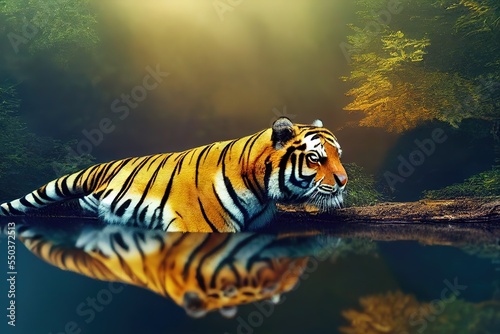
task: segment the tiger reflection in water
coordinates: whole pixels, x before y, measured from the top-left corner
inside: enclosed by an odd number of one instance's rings
[[[76,227],[69,231],[67,223],[63,229],[42,225],[33,226],[21,225],[18,229],[18,237],[30,251],[51,264],[65,270],[73,271],[100,280],[122,282],[145,288],[164,296],[169,296],[192,317],[200,317],[213,310],[218,310],[226,317],[233,317],[237,311],[237,305],[266,300],[277,303],[280,295],[293,289],[297,284],[310,256],[327,246],[334,248],[339,239],[322,236],[292,236],[248,233],[226,234],[165,232],[113,225]]]

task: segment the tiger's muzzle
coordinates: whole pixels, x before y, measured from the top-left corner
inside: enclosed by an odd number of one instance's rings
[[[318,191],[324,194],[330,195],[334,195],[339,194],[343,191],[347,182],[347,176],[346,174],[338,173],[333,173],[334,181],[335,179],[335,184],[333,185],[323,183],[318,186]]]

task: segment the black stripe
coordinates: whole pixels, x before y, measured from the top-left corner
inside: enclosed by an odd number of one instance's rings
[[[132,238],[137,250],[139,251],[142,261],[143,263],[145,259],[145,255],[140,242],[141,241],[144,243],[146,239],[144,234],[141,232],[135,232],[137,233],[133,233]],[[145,271],[148,271],[149,271],[147,266],[144,266]],[[151,277],[149,273],[147,272],[146,275],[146,277]]]
[[[118,164],[117,165],[110,173],[106,173],[107,178],[103,179],[102,182],[103,183],[109,183],[119,174],[120,170],[124,168],[133,158],[126,158],[128,159],[114,161]]]
[[[272,261],[270,257],[262,257],[262,254],[267,250],[271,250],[288,249],[293,246],[294,242],[293,241],[291,245],[289,238],[283,239],[278,239],[274,238],[273,240],[269,242],[264,245],[250,257],[248,259],[245,267],[247,271],[251,270],[253,265],[258,262],[263,262],[267,263],[268,267],[272,269]]]
[[[9,211],[9,213],[12,214],[16,215],[23,214],[23,212],[18,210],[14,208],[13,207],[11,203],[10,202],[8,203],[7,204]]]
[[[61,255],[60,259],[61,263],[64,268],[67,268],[67,263],[66,265],[67,258],[69,254],[68,252],[63,252]]]
[[[285,173],[289,157],[297,149],[293,146],[288,148],[286,153],[285,154],[281,159],[279,165],[279,174],[278,183],[280,191],[284,193],[286,196],[290,196],[291,192],[286,185],[285,177]]]
[[[159,207],[156,208],[153,215],[153,222],[156,217],[157,217],[160,222],[163,220],[163,209],[169,197],[173,183],[176,171],[177,167],[178,169],[178,164],[176,164],[170,176],[169,181],[168,183],[161,201]],[[158,216],[156,216],[157,212],[159,212]]]
[[[145,218],[145,216],[147,212],[149,206],[146,206],[141,212],[139,216],[138,220],[144,222]],[[135,211],[134,213],[134,217],[136,215]],[[139,206],[136,206],[136,210],[138,207]]]
[[[54,199],[53,199],[47,195],[45,190],[46,188],[47,187],[43,187],[44,190],[41,190],[41,188],[37,189],[36,192],[39,197],[43,200],[50,202],[54,202]]]
[[[253,147],[256,142],[260,137],[261,136],[265,133],[266,133],[267,130],[263,130],[255,137],[251,145],[248,150],[247,159],[247,166],[250,161],[250,157]]]
[[[114,233],[113,236],[113,238],[116,242],[121,247],[126,251],[129,251],[129,247],[125,242],[122,237],[121,233]]]
[[[189,152],[191,153],[191,156],[189,160],[188,164],[191,164],[192,162],[193,156],[194,158],[195,152],[199,149],[197,148],[193,148],[195,149],[191,149]]]
[[[61,179],[59,179],[54,182],[54,186],[56,195],[60,198],[64,198],[65,197],[60,188],[58,185],[58,181],[59,183]]]
[[[149,169],[157,160],[163,156],[163,154],[156,154],[158,155],[154,155],[151,157],[155,156],[153,157],[157,157],[156,158],[152,160],[147,168],[148,172],[149,170]],[[168,159],[168,155],[169,156],[168,154],[166,158]]]
[[[191,151],[185,151],[182,155],[179,161],[178,162],[177,174],[180,174],[184,160],[189,153]]]
[[[95,211],[96,211],[97,207],[95,204],[96,203],[91,202],[86,196],[81,198],[78,200],[82,201],[88,206]]]
[[[20,199],[20,203],[25,206],[29,208],[36,208],[36,206],[35,206],[30,202],[25,198],[27,197],[24,197]]]
[[[245,223],[249,219],[249,214],[246,208],[241,204],[240,199],[233,187],[232,184],[227,176],[225,176],[225,168],[223,168],[223,175],[224,184],[227,190],[229,195],[238,209],[243,215]]]
[[[239,159],[239,163],[241,163],[242,159],[248,144],[251,142],[250,146],[248,148],[247,160],[247,164],[249,163],[250,159],[250,155],[252,151],[254,145],[258,138],[262,135],[267,131],[267,130],[268,129],[264,130],[259,133],[253,135],[248,139],[243,148]]]
[[[267,157],[265,163],[265,167],[264,184],[265,190],[268,194],[269,190],[269,183],[270,179],[273,169],[272,162],[270,161],[270,157]]]
[[[199,262],[196,269],[196,278],[198,282],[199,286],[202,290],[202,291],[206,292],[206,281],[205,283],[203,272],[202,274],[203,265],[207,258],[217,253],[226,246],[226,245],[231,238],[228,234],[226,238],[215,247],[210,250],[210,251],[205,253]]]
[[[202,156],[206,153],[207,154],[208,154],[208,150],[215,144],[211,144],[213,145],[205,146],[203,149],[199,154],[196,162],[195,173],[195,186],[198,187],[199,169],[199,168],[201,161]]]
[[[178,218],[176,217],[175,217],[171,219],[164,230],[167,231],[168,231],[169,226]]]
[[[69,189],[67,184],[67,180],[69,176],[64,176],[66,177],[61,178],[61,189],[63,196],[63,197],[67,198],[73,195],[73,194]]]
[[[212,184],[212,188],[218,202],[225,212],[227,212],[227,213],[232,221],[236,223],[240,228],[240,231],[243,226],[243,225],[234,215],[231,211],[226,208],[223,202],[217,193],[214,184]]]
[[[250,234],[249,237],[239,242],[239,244],[232,249],[225,257],[222,261],[220,261],[213,273],[210,283],[210,288],[215,288],[218,275],[225,265],[229,265],[233,270],[239,281],[240,280],[239,273],[237,272],[232,264],[235,262],[235,255],[244,247],[255,239],[262,237],[258,234]]]
[[[326,141],[328,141],[332,146],[337,147],[335,146],[339,144],[337,143],[336,140],[331,139],[327,137],[324,137]]]
[[[318,129],[316,130],[307,130],[307,132],[304,136],[304,138],[308,137],[312,135],[319,134],[323,135],[324,138],[328,137],[326,136],[333,137],[333,135],[330,131],[326,130]]]
[[[217,166],[218,166],[224,161],[227,154],[227,152],[232,144],[232,142],[229,142],[222,150],[219,156],[218,163],[217,161]]]
[[[247,148],[247,147],[252,139],[256,134],[248,138],[244,145],[239,158],[239,163],[241,164],[243,157]],[[252,149],[249,149],[249,153],[251,150]],[[248,161],[247,162],[248,164]]]
[[[316,174],[308,175],[302,174],[303,170],[301,167],[299,170],[299,177],[304,180],[308,182],[309,185],[312,180],[313,180]],[[305,155],[303,152],[299,157],[299,166],[303,166],[305,157]]]
[[[203,207],[201,200],[198,197],[198,201],[201,212],[206,222],[210,227],[212,231],[218,231],[217,229],[209,219]]]
[[[112,212],[115,211],[116,206],[122,198],[126,195],[128,191],[131,187],[135,178],[142,168],[151,158],[152,157],[147,157],[136,166],[127,178],[124,183],[121,187],[120,190],[117,195],[113,200],[111,204],[110,208]]]
[[[94,198],[99,201],[101,197],[105,191],[105,189],[101,189],[103,190],[99,190],[98,192],[94,192],[93,195]]]
[[[128,207],[129,207],[131,203],[131,199],[127,199],[116,211],[115,214],[120,217],[123,216],[123,215]]]
[[[211,150],[216,144],[217,143],[212,143],[214,144],[209,145],[209,148],[205,154],[205,156],[203,160],[203,162],[204,164]]]
[[[106,197],[110,195],[113,191],[113,189],[109,189],[105,191],[103,195],[101,200],[105,199]]]
[[[119,260],[121,268],[122,268],[124,273],[131,279],[131,282],[136,282],[136,279],[137,277],[130,268],[130,267],[117,250],[115,246],[115,243],[110,240],[110,245],[114,254],[116,255]]]
[[[229,267],[233,273],[235,277],[236,283],[235,285],[237,286],[241,286],[241,276],[238,271],[234,265],[234,261],[230,263],[229,262]]]
[[[83,175],[84,175],[87,169],[83,170],[79,171],[81,172],[75,173],[77,174],[74,179],[72,186],[72,189],[78,189],[78,183]]]
[[[262,188],[260,184],[256,174],[255,169],[253,169],[252,172],[252,178],[254,182],[257,187],[257,191],[260,193],[261,197],[261,202],[259,203],[263,204],[267,201],[268,195],[265,189]],[[265,184],[264,182],[264,186],[265,188]]]
[[[260,204],[263,204],[264,202],[262,198],[261,199],[262,195],[259,191],[258,187],[256,188],[253,183],[252,180],[250,180],[247,174],[243,174],[242,177],[243,180],[245,185],[252,193],[254,197],[258,200]],[[255,178],[255,173],[254,176]]]
[[[195,257],[210,239],[210,234],[206,234],[205,238],[197,247],[192,250],[188,258],[185,263],[183,268],[182,275],[184,279],[187,279],[189,267],[190,267]]]
[[[189,237],[191,235],[188,233],[183,233],[167,250],[164,258],[167,259],[169,258],[171,254],[177,246],[179,246],[185,238]],[[163,239],[162,237],[163,242],[165,242]]]
[[[36,192],[33,192],[32,195],[35,202],[40,205],[44,205],[45,203],[41,201],[41,200],[36,194]]]
[[[164,165],[171,155],[167,155],[164,159],[161,164],[158,165],[158,166],[153,173],[150,179],[149,179],[144,191],[141,196],[140,200],[138,202],[135,206],[134,210],[132,218],[133,217],[137,217],[137,214],[141,206],[145,200],[150,189],[153,184],[156,180],[158,174],[163,167]],[[144,221],[145,210],[144,212],[141,212],[142,219],[140,220]]]
[[[73,185],[73,189],[78,189],[77,185],[77,181],[79,181],[86,173],[87,175],[84,180],[81,188],[85,194],[86,194],[90,193],[93,189],[94,188],[95,178],[94,174],[95,170],[100,168],[103,165],[99,164],[90,167],[86,169],[75,178]]]
[[[303,154],[301,154],[299,158],[300,160],[299,164],[297,164],[297,157],[296,155],[292,155],[290,159],[290,161],[292,165],[292,172],[290,176],[289,182],[294,185],[300,188],[306,189],[308,186],[308,184],[305,186],[302,185],[302,180],[298,179],[296,173],[296,169],[300,170],[299,171],[299,178],[302,174],[301,163],[303,163]],[[304,177],[304,180],[309,181],[310,181],[312,177]]]
[[[103,176],[106,175],[111,168],[112,164],[110,163],[106,163],[108,164],[103,164],[99,165],[98,170],[96,173],[93,169],[89,171],[89,175],[91,176],[92,180],[90,187],[86,187],[89,188],[86,190],[92,191],[96,189],[99,185],[102,180]],[[74,189],[78,189],[77,188],[75,183]]]

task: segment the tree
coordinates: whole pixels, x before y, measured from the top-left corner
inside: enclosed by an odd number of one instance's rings
[[[93,157],[86,155],[75,157],[70,155],[70,147],[73,143],[63,143],[47,137],[40,137],[29,131],[25,124],[17,114],[21,101],[17,98],[14,86],[0,86],[0,133],[0,180],[0,202],[12,199],[34,189],[55,178],[61,173],[69,173],[88,166],[93,162]]]
[[[48,51],[55,55],[55,60],[66,66],[69,60],[83,52],[87,52],[93,48],[99,40],[96,31],[97,20],[92,12],[90,4],[88,0],[9,0],[0,0],[0,14],[4,15],[7,31],[7,37],[16,54],[21,52],[24,46],[30,55],[42,54]]]
[[[82,168],[92,163],[93,158],[87,155],[73,156],[70,152],[71,141],[64,143],[48,137],[41,137],[30,131],[19,113],[21,102],[18,96],[22,83],[15,85],[8,83],[18,76],[23,77],[32,72],[34,67],[50,71],[55,68],[62,68],[66,73],[73,60],[92,55],[99,40],[96,31],[97,21],[88,0],[0,0],[0,21],[6,37],[4,41],[16,56],[12,57],[10,52],[5,53],[0,71],[0,76],[7,79],[0,83],[0,143],[0,198],[8,200],[32,190],[56,177]],[[80,75],[76,81],[66,85],[81,85],[82,78]],[[27,98],[37,94],[35,92]]]
[[[381,127],[390,131],[401,132],[413,128],[426,121],[439,120],[458,127],[463,119],[474,118],[491,121],[494,127],[500,120],[500,46],[497,42],[500,38],[500,7],[495,0],[444,0],[437,2],[430,0],[410,0],[402,12],[384,21],[375,9],[382,3],[358,0],[360,25],[350,25],[354,33],[349,38],[352,70],[349,76],[342,78],[355,86],[346,93],[355,99],[343,109],[350,111],[361,111],[365,114],[359,125]],[[378,31],[369,28],[377,23]]]

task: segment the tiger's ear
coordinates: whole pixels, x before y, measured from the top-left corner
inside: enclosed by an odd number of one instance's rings
[[[271,138],[275,149],[280,149],[284,147],[284,144],[293,138],[295,135],[293,128],[293,123],[287,117],[281,117],[275,121],[272,126],[272,136]]]
[[[323,122],[321,120],[317,119],[318,120],[313,121],[312,126],[319,127],[323,127]]]

